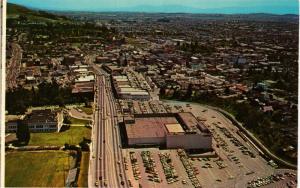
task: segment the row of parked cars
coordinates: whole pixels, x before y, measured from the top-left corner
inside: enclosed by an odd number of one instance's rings
[[[236,138],[234,137],[232,133],[230,133],[227,129],[223,127],[217,126],[220,130],[226,137],[230,139],[230,140],[235,146],[239,148],[244,155],[248,155],[253,158],[255,158],[256,157],[254,153],[253,153],[246,147]]]
[[[214,139],[217,143],[217,147],[220,147],[221,146],[224,151],[229,152],[230,152],[228,146],[228,145],[223,138],[221,138],[219,134],[214,130],[216,129],[211,129],[212,134],[213,132],[213,137]]]
[[[274,174],[266,177],[261,177],[254,180],[248,182],[248,188],[253,188],[265,186],[285,179],[285,176],[291,177],[295,177],[297,175],[292,173],[287,172],[283,174],[281,173]],[[288,185],[288,187],[292,187],[292,186],[297,184],[295,183],[297,182],[291,181],[287,183]]]
[[[194,186],[194,187],[198,188],[202,188],[201,187],[200,183],[196,176],[199,172],[198,173],[198,169],[194,168],[192,164],[184,150],[180,149],[177,150],[177,151],[181,161],[183,164],[183,165],[185,168],[189,178]]]
[[[156,165],[155,161],[150,152],[151,151],[143,151],[142,150],[141,155],[144,165],[146,173],[150,174],[148,175],[148,179],[149,181],[153,181],[159,183],[161,182],[161,180],[159,176],[158,175],[157,168],[156,170]]]
[[[163,167],[164,173],[168,184],[170,184],[179,181],[179,177],[175,169],[173,163],[172,165],[172,160],[169,153],[159,153],[160,161]]]
[[[137,180],[141,179],[141,175],[139,174],[141,174],[139,168],[136,156],[135,157],[135,152],[130,152],[130,159],[132,166],[133,173],[135,180]]]

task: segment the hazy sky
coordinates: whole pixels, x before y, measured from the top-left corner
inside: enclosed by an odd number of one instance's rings
[[[192,12],[211,11],[214,13],[218,12],[221,13],[253,13],[258,12],[275,13],[282,14],[291,13],[298,14],[298,0],[8,0],[8,2],[24,5],[29,7],[52,10],[71,10],[94,11],[112,11],[116,10],[129,11],[137,11],[141,8],[141,11],[147,11],[151,12],[155,11],[178,12],[176,11],[188,12]]]

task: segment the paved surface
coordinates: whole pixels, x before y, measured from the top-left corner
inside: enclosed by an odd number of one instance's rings
[[[171,106],[171,110],[174,112],[180,111],[181,109],[192,112],[196,117],[200,117],[204,122],[213,133],[214,137],[213,142],[213,147],[221,160],[227,167],[219,169],[216,161],[220,159],[218,157],[210,158],[210,161],[205,161],[200,159],[201,161],[196,160],[191,162],[196,165],[195,166],[199,168],[199,172],[198,179],[203,187],[246,187],[248,181],[253,180],[259,177],[265,177],[279,172],[283,173],[287,171],[297,172],[293,170],[276,169],[268,165],[267,161],[259,155],[259,151],[249,142],[241,137],[238,133],[238,128],[233,125],[231,121],[218,112],[198,104],[173,101],[164,101]],[[255,155],[255,159],[247,155],[243,154],[240,147],[235,146],[231,140],[233,138],[228,138],[220,129],[225,129],[237,140],[245,147]],[[216,141],[219,139],[223,140],[227,146],[227,150],[220,146],[216,146],[221,144]],[[281,185],[285,181],[280,181],[268,185],[269,187]],[[204,168],[206,163],[211,164],[213,168]],[[238,161],[234,161],[232,157],[238,158]],[[254,173],[249,174],[250,172]]]
[[[102,187],[106,186],[111,187],[128,187],[128,183],[125,176],[125,172],[122,158],[123,158],[121,150],[121,141],[116,117],[117,117],[115,106],[115,100],[112,95],[109,77],[100,69],[93,64],[96,75],[97,73],[96,79],[95,108],[94,121],[92,135],[92,146],[90,166],[89,175],[89,187],[95,186],[97,180],[99,183],[98,187]],[[90,58],[88,61],[91,62]]]
[[[89,115],[83,112],[80,112],[74,108],[72,108],[68,111],[70,116],[78,119],[89,120],[91,120],[93,116],[94,115]]]
[[[160,150],[157,148],[143,148],[141,149],[127,149],[122,152],[124,152],[129,164],[128,169],[126,172],[126,174],[132,183],[134,188],[135,187],[139,187],[140,184],[143,188],[159,188],[163,187],[182,188],[189,188],[193,187],[193,186],[189,179],[184,167],[177,154],[177,150]],[[176,171],[179,177],[178,176],[179,181],[168,184],[163,170],[163,167],[160,161],[159,154],[160,153],[169,153],[173,164]],[[151,155],[155,162],[155,169],[157,170],[159,178],[163,181],[159,183],[148,180],[148,176],[151,174],[145,172],[145,168],[141,155],[142,151],[150,151]],[[137,180],[135,180],[133,175],[132,164],[131,165],[129,154],[130,152],[134,152],[135,156],[136,156],[139,169],[141,173],[141,179]],[[182,184],[182,180],[186,180],[188,184]]]
[[[258,139],[249,131],[230,114],[227,112],[219,108],[214,108],[221,113],[225,114],[231,117],[233,121],[234,121],[241,127],[239,127],[255,144],[258,148],[263,151],[264,155],[266,155],[271,159],[282,165],[283,165],[289,168],[296,169],[297,169],[297,165],[291,163],[287,161],[280,158],[271,152],[268,148],[264,146],[260,140]]]
[[[20,70],[21,63],[22,57],[22,50],[18,43],[13,43],[11,44],[12,50],[12,56],[8,63],[6,67],[6,87],[9,88],[13,88],[17,87],[17,78],[19,74]]]
[[[98,186],[119,187],[128,187],[128,182],[127,177],[131,181],[134,187],[139,187],[139,183],[143,187],[193,187],[188,178],[184,168],[176,152],[169,150],[162,151],[153,149],[153,158],[155,159],[159,176],[163,180],[160,184],[148,180],[148,175],[145,171],[141,157],[140,152],[148,149],[135,149],[141,176],[141,180],[134,180],[129,154],[127,150],[121,151],[119,129],[117,125],[117,116],[115,100],[112,95],[110,84],[109,76],[96,65],[91,63],[94,57],[88,56],[86,60],[94,69],[96,75],[96,85],[95,104],[96,112],[93,118],[92,146],[89,176],[89,187],[95,186],[95,181],[100,181]],[[260,177],[265,177],[279,172],[282,173],[289,171],[284,169],[275,169],[269,165],[266,160],[261,157],[256,147],[238,134],[238,128],[233,125],[231,121],[226,118],[220,113],[216,111],[197,104],[186,105],[186,103],[170,102],[172,112],[182,111],[190,111],[207,125],[214,135],[213,146],[216,152],[216,157],[210,157],[208,161],[196,158],[197,159],[190,158],[191,162],[200,172],[197,177],[202,187],[247,187],[247,183]],[[159,152],[170,152],[176,170],[180,177],[180,181],[172,184],[167,184],[158,155]],[[278,187],[286,185],[287,181],[291,182],[290,178],[285,179],[268,185],[268,187]],[[254,158],[242,152],[241,146],[236,146],[232,140],[238,141],[248,151],[254,154]],[[124,164],[124,156],[127,160],[128,168],[125,173]],[[225,166],[225,168],[219,168],[218,164],[220,160]],[[224,133],[224,129],[233,136],[230,138]],[[183,179],[189,182],[185,185],[181,184]],[[220,147],[221,140],[226,146]],[[145,108],[151,108],[146,103]],[[204,167],[211,164],[211,168]]]

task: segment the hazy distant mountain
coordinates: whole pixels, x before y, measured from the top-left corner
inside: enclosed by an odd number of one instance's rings
[[[188,13],[207,14],[208,18],[202,15],[203,19],[216,19],[216,15],[218,19],[239,18],[237,19],[272,21],[287,21],[298,22],[299,16],[294,14],[279,15],[266,13],[250,13],[253,12],[258,12],[251,9],[243,9],[234,7],[223,9],[201,9],[193,8],[186,6],[171,5],[169,6],[139,6],[128,8],[122,8],[111,10],[107,9],[99,10],[97,9],[89,11],[81,11],[77,12],[71,11],[47,11],[36,9],[26,8],[26,7],[10,3],[7,3],[7,9],[8,17],[14,17],[24,15],[28,18],[32,20],[57,21],[65,21],[69,20],[63,15],[70,15],[69,13],[77,14],[81,12],[91,12],[92,14],[96,14],[92,12],[133,12],[132,15],[136,12],[157,13]],[[238,12],[239,14],[232,14],[234,12]],[[224,13],[230,14],[226,16]],[[200,16],[195,14],[198,18]],[[65,13],[70,12],[67,14]]]
[[[34,20],[53,21],[65,21],[69,19],[63,16],[58,16],[44,11],[38,10],[33,10],[29,8],[20,5],[9,3],[7,3],[7,17],[9,18],[13,17],[26,16],[27,19]]]
[[[284,6],[286,7],[278,6],[270,6],[267,12],[264,7],[255,6],[253,7],[237,7],[215,8],[205,8],[205,9],[189,7],[189,6],[170,5],[158,6],[141,5],[139,6],[123,8],[118,8],[110,11],[118,11],[139,12],[155,12],[176,13],[195,13],[216,14],[240,14],[259,13],[263,13],[280,14],[284,14],[287,12],[289,12],[293,14],[299,14],[298,10],[293,6]],[[96,9],[92,11],[97,11]],[[109,11],[108,9],[105,11]]]

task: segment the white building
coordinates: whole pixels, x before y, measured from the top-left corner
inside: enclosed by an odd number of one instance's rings
[[[32,111],[32,113],[26,116],[24,120],[22,120],[28,127],[30,132],[59,132],[63,124],[63,113],[49,110],[34,110],[36,111]],[[18,127],[17,121],[6,122],[6,132],[16,132],[17,130],[17,125]]]

